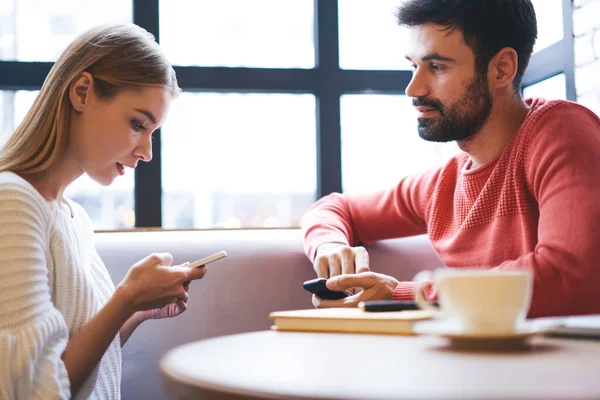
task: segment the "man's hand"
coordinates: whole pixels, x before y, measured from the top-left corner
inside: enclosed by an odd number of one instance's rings
[[[369,256],[365,248],[360,246],[354,247],[338,243],[327,243],[319,246],[314,261],[313,267],[319,278],[329,278],[345,274],[356,274],[370,271],[369,266]]]
[[[318,308],[349,307],[357,307],[361,301],[386,300],[391,300],[393,292],[399,283],[395,278],[382,274],[371,272],[363,272],[355,274],[339,275],[328,279],[326,288],[337,291],[349,290],[355,288],[361,289],[357,294],[338,300],[325,300],[313,295],[312,301],[314,306]]]

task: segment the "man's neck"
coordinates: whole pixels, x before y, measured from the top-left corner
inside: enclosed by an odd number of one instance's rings
[[[488,118],[480,130],[469,140],[458,142],[459,147],[470,155],[472,163],[470,169],[476,168],[497,156],[504,148],[521,125],[526,117],[529,107],[522,100],[510,97],[503,99],[497,98]]]

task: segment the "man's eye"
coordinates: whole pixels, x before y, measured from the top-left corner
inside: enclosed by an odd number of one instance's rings
[[[440,72],[440,71],[444,70],[445,67],[441,65],[432,64],[431,67],[432,70],[436,72]]]

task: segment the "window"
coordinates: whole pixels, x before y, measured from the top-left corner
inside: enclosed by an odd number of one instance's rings
[[[523,79],[524,97],[538,96],[553,99],[566,99],[575,101],[576,97],[574,78],[574,63],[572,17],[572,2],[568,0],[533,0],[538,26],[538,36],[530,63]],[[533,85],[537,85],[533,88],[528,88]]]
[[[20,90],[18,91],[0,91],[0,119],[1,123],[0,128],[0,148],[3,146],[27,113],[39,91],[30,91]]]
[[[182,228],[297,226],[305,210],[319,197],[335,191],[361,192],[389,187],[402,177],[439,165],[459,151],[455,143],[439,144],[426,142],[418,137],[414,115],[404,91],[412,76],[404,59],[407,30],[397,25],[395,13],[400,0],[217,0],[108,0],[100,3],[78,0],[14,0],[0,2],[0,143],[5,140],[21,119],[59,53],[76,34],[97,23],[132,21],[155,35],[173,65],[184,93],[174,103],[164,126],[154,142],[154,159],[105,189],[83,177],[67,193],[85,206],[98,230],[132,226]],[[572,29],[572,2],[568,0],[534,0],[539,24],[539,39],[523,81],[524,95],[575,100]]]
[[[218,0],[181,0],[177,2],[160,1],[160,22],[161,44],[170,61],[177,65],[189,65],[243,67],[297,68],[311,68],[315,66],[313,36],[313,0]]]
[[[391,0],[365,1],[361,0],[338,0],[339,18],[340,67],[345,69],[378,70],[387,69],[391,70],[408,68],[404,57],[405,53],[403,47],[408,38],[408,29],[398,25],[395,14],[400,1]]]
[[[544,49],[558,42],[563,39],[563,33],[564,29],[563,22],[563,0],[532,0],[536,14],[536,18],[538,23],[538,37],[534,49],[534,53]]]
[[[79,0],[2,0],[0,4],[0,60],[37,61],[55,61],[67,46],[76,36],[92,26],[103,23],[132,22],[132,2],[125,0],[83,1]]]
[[[563,73],[528,86],[524,90],[524,98],[535,97],[540,97],[552,100],[555,99],[566,99],[566,81],[565,74]]]
[[[184,93],[174,102],[162,132],[163,188],[163,227],[197,227],[201,228],[222,227],[231,228],[246,227],[283,227],[298,226],[304,212],[315,199],[316,176],[315,97],[307,94],[244,94]]]
[[[460,151],[455,142],[439,143],[428,142],[420,138],[417,131],[417,120],[409,97],[394,95],[344,95],[341,102],[342,144],[342,168],[343,188],[345,192],[364,192],[385,189],[398,183],[400,179],[408,175],[416,174],[441,165],[451,157]]]

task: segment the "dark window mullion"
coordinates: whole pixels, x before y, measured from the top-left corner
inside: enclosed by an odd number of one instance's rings
[[[572,0],[563,0],[563,36],[564,48],[563,46],[565,60],[564,63],[565,67],[566,93],[567,100],[576,101],[575,72],[574,49],[573,15],[573,7]]]
[[[134,203],[135,207],[135,227],[162,227],[162,203],[161,142],[160,131],[155,131],[152,145],[153,159],[150,163],[143,162],[139,163],[135,171]],[[159,0],[133,0],[133,22],[154,35],[158,42],[160,38],[159,33]]]
[[[35,62],[13,61],[0,61],[0,90],[40,90],[45,79],[54,63],[52,62]]]
[[[342,191],[341,140],[340,111],[340,97],[341,93],[340,82],[338,29],[338,0],[315,0],[314,4],[315,16],[315,54],[317,78],[315,91],[317,108],[316,112],[317,154],[317,199],[330,193]]]
[[[565,72],[564,53],[565,41],[564,39],[533,54],[523,79],[522,86],[526,87],[549,78],[558,74]]]

